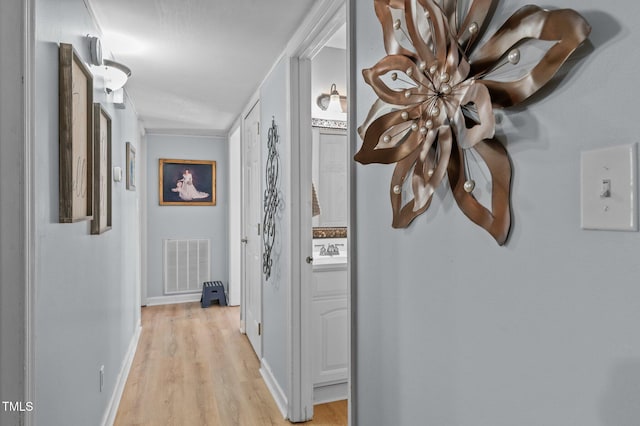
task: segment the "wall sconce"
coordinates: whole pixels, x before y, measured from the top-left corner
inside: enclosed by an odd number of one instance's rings
[[[113,104],[115,108],[121,109],[125,109],[124,98],[124,90],[125,89],[121,88],[114,91],[108,91],[107,89],[107,94],[106,101]]]
[[[335,82],[331,87],[329,93],[322,93],[317,99],[317,104],[322,111],[337,112],[342,113],[346,112],[346,104],[347,96],[341,96],[337,90]]]
[[[104,59],[102,69],[102,74],[105,80],[105,86],[108,93],[122,88],[126,83],[131,74],[131,70],[124,65],[115,61]]]
[[[124,86],[131,75],[131,70],[126,66],[113,60],[103,59],[103,51],[101,41],[98,37],[88,36],[89,41],[90,59],[91,63],[94,67],[93,70],[95,74],[103,77],[106,91],[109,94],[116,92]]]

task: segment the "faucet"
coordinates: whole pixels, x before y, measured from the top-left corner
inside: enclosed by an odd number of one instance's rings
[[[329,244],[326,251],[329,256],[340,255],[338,247],[334,244]]]

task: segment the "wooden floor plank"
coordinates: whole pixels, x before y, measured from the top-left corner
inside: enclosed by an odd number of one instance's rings
[[[235,425],[246,426],[291,425],[281,415],[259,372],[259,362],[246,337],[239,332],[239,307],[213,306],[202,310],[198,302],[191,303],[146,307],[142,309],[142,330],[138,347],[120,404],[115,423],[116,426],[150,425],[187,426],[222,426]],[[336,426],[347,425],[347,404],[345,400],[333,403],[314,406],[314,419],[304,425],[323,426]]]

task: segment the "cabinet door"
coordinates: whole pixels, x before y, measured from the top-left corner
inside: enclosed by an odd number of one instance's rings
[[[337,129],[321,129],[315,128],[313,132],[313,157],[312,174],[318,202],[320,207],[320,214],[314,226],[327,227],[344,227],[347,223],[347,208],[348,202],[347,198],[348,168],[348,141],[346,131]]]
[[[313,375],[314,385],[329,384],[344,382],[348,379],[348,314],[346,297],[338,299],[318,300],[313,302],[314,333],[313,352],[313,362],[314,368]]]

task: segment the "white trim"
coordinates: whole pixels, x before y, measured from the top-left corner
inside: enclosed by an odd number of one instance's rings
[[[311,123],[312,127],[315,127],[329,129],[336,129],[347,130],[347,122],[342,120],[330,120],[326,119],[312,118]]]
[[[148,307],[149,306],[166,305],[171,304],[186,303],[200,301],[201,293],[191,293],[185,294],[166,296],[152,297],[147,297],[146,303]]]
[[[140,183],[136,189],[138,191],[138,202],[140,214],[139,218],[140,240],[140,280],[139,284],[140,288],[140,306],[146,306],[148,295],[148,205],[149,203],[147,198],[148,194],[149,183],[147,177],[147,158],[148,146],[146,132],[140,121],[138,121],[140,134],[139,135],[139,144],[137,148],[137,182]]]
[[[311,228],[311,195],[305,182],[311,182],[311,149],[304,144],[292,144],[292,176],[291,189],[293,198],[291,203],[299,208],[292,210],[292,253],[300,253],[300,258],[292,260],[292,279],[290,313],[287,326],[291,340],[288,344],[288,371],[290,379],[290,395],[289,418],[293,421],[304,421],[313,417],[313,391],[311,338],[312,334],[311,309],[311,293],[310,286],[293,284],[311,282],[311,268],[305,261],[304,247],[311,247]],[[306,113],[306,106],[311,106],[311,60],[331,36],[346,20],[345,0],[327,0],[317,3],[318,8],[314,8],[289,44],[287,50],[292,56],[290,102],[292,120],[291,124],[292,140],[311,140],[311,109]]]
[[[324,45],[331,37],[344,23],[345,14],[340,12],[340,9],[344,9],[345,0],[324,0],[317,1],[299,28],[294,34],[289,42],[285,51],[289,56],[294,56],[307,58],[311,59]]]
[[[291,338],[287,348],[290,359],[288,365],[291,370],[290,378],[291,403],[289,409],[289,419],[299,422],[309,420],[313,417],[313,398],[312,359],[310,337],[312,328],[310,323],[311,299],[309,284],[291,287],[290,312],[288,326]],[[292,205],[297,205],[299,209],[293,209],[291,221],[292,235],[292,253],[299,253],[298,257],[292,259],[292,282],[310,283],[312,265],[306,263],[306,257],[311,255],[311,234],[302,230],[311,229],[311,194],[304,182],[311,182],[311,144],[292,144],[291,158],[299,161],[292,161],[291,176]],[[291,122],[292,140],[311,140],[311,107],[311,61],[307,58],[291,58]]]
[[[117,377],[115,387],[107,408],[103,416],[101,425],[106,426],[112,426],[115,420],[123,392],[131,369],[141,333],[141,327],[137,327],[131,340],[120,371]]]
[[[160,135],[181,136],[204,137],[219,137],[226,138],[229,134],[228,130],[208,129],[195,129],[173,128],[146,128],[147,134],[152,135]]]
[[[240,230],[242,239],[248,235],[246,228],[245,217],[244,213],[246,196],[245,191],[245,175],[244,170],[247,148],[247,138],[245,124],[247,118],[252,112],[255,107],[260,108],[260,94],[258,89],[251,98],[251,103],[245,109],[240,119],[241,159],[240,157],[241,177],[240,185],[241,189],[240,201],[242,214]],[[241,253],[240,296],[240,330],[243,334],[247,334],[246,321],[247,297],[246,284],[246,244],[241,244]],[[260,308],[260,322],[262,322],[262,305]],[[259,346],[262,347],[262,339]],[[260,113],[258,115],[260,121]],[[263,336],[259,336],[261,340]],[[262,294],[261,297],[261,302],[262,304]]]
[[[228,164],[227,173],[228,207],[227,221],[228,256],[228,290],[229,296],[227,301],[230,306],[236,306],[241,304],[242,258],[243,249],[242,234],[243,211],[242,206],[242,133],[241,122],[236,121],[236,125],[227,137],[228,142],[227,157]]]
[[[357,246],[356,242],[357,228],[356,216],[357,211],[356,194],[356,166],[354,161],[350,161],[349,182],[347,188],[349,213],[348,218],[349,246],[350,260],[348,264],[349,288],[347,295],[347,304],[349,311],[349,319],[348,336],[349,340],[348,385],[348,426],[357,425],[357,384],[355,379],[357,371],[357,289],[358,285],[356,264],[357,260]],[[359,73],[355,72],[356,60],[355,36],[356,32],[355,22],[356,10],[356,0],[346,0],[347,4],[347,84],[347,93],[352,95],[347,99],[347,116],[349,152],[355,152],[358,142],[357,131],[356,89]]]
[[[34,184],[36,180],[35,175],[35,86],[35,47],[36,13],[35,0],[25,0],[23,8],[24,26],[23,30],[24,44],[23,70],[24,74],[24,130],[24,160],[25,216],[25,298],[24,302],[25,310],[25,325],[24,329],[25,337],[24,357],[25,385],[24,383],[25,401],[35,401],[36,390],[35,367],[36,363],[35,350],[35,315],[36,247],[36,208]],[[24,426],[32,426],[34,422],[34,415],[25,415],[24,420]]]
[[[95,8],[94,8],[91,0],[83,0],[83,1],[92,20],[97,30],[97,36],[102,37],[104,34],[101,23],[100,22],[95,12]]]
[[[278,383],[273,374],[270,367],[264,357],[261,361],[260,373],[277,405],[284,419],[287,419],[287,396]]]
[[[346,382],[339,383],[315,387],[313,400],[315,405],[322,404],[348,399],[348,383]]]

